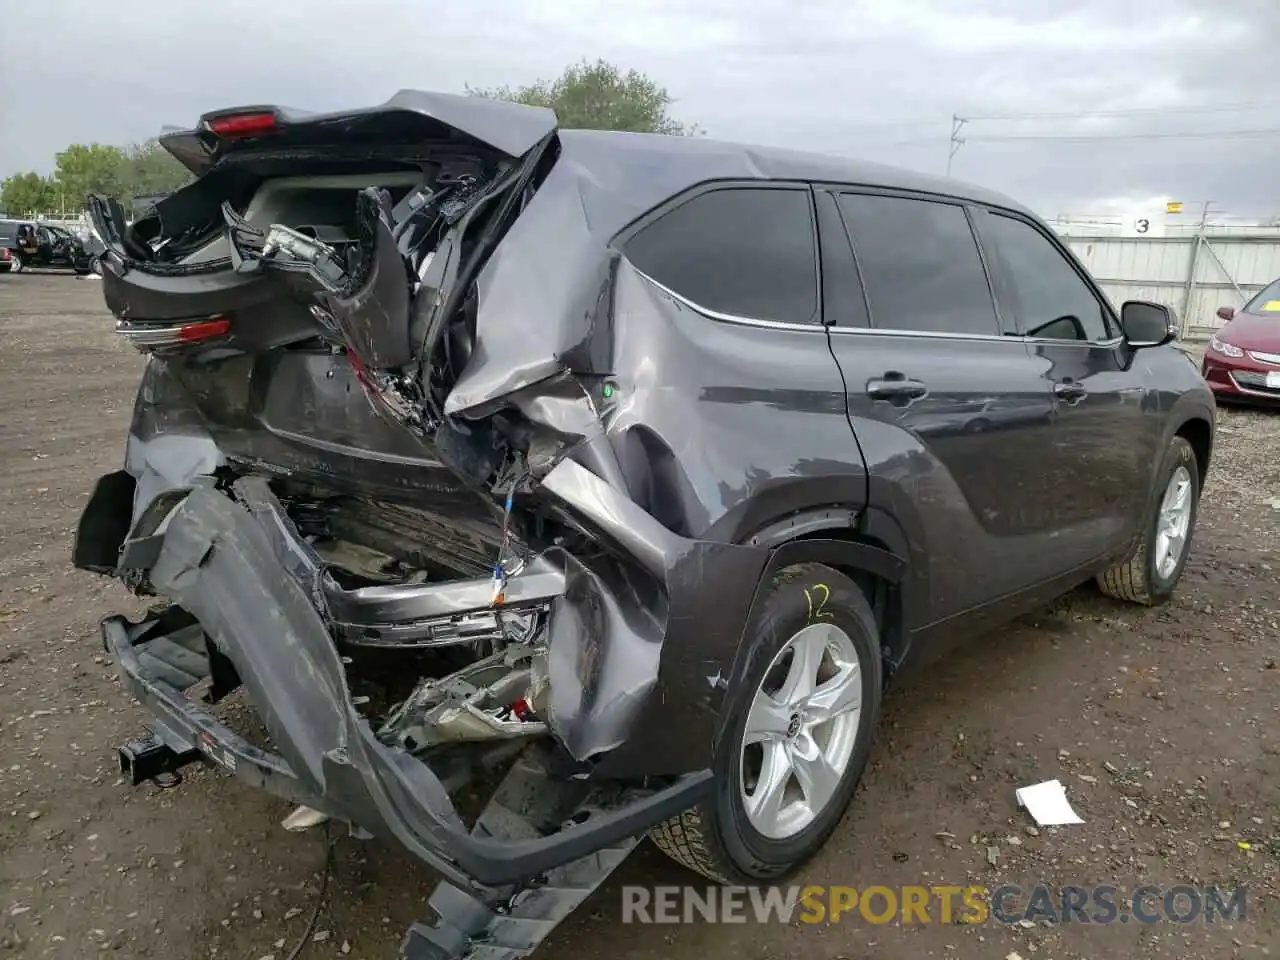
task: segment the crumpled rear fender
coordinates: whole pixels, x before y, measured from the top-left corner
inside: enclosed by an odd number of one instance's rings
[[[598,774],[630,777],[685,772],[709,766],[726,693],[755,586],[769,559],[768,549],[684,538],[672,533],[613,487],[572,460],[564,460],[542,482],[545,494],[564,508],[564,518],[596,536],[608,549],[592,556],[571,558],[565,595],[552,603],[548,637],[552,729],[577,759],[599,757]]]

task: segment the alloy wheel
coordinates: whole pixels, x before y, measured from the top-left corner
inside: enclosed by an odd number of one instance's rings
[[[742,738],[741,783],[742,800],[749,822],[763,837],[783,841],[803,831],[822,814],[838,791],[853,757],[862,715],[862,667],[856,647],[847,633],[833,623],[815,623],[800,630],[787,642],[770,665],[752,701]]]
[[[1177,567],[1185,550],[1192,512],[1192,479],[1186,467],[1180,465],[1173,473],[1166,488],[1158,513],[1155,550],[1155,564],[1157,572],[1162,579],[1168,579]]]

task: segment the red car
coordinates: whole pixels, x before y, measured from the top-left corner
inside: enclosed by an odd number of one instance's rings
[[[1202,373],[1218,400],[1246,402],[1280,402],[1280,280],[1275,280],[1238,311],[1229,306],[1219,307],[1217,315],[1227,321],[1210,340],[1202,364]]]

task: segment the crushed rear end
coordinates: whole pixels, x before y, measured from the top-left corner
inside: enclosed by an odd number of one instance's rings
[[[404,93],[371,110],[316,116],[263,106],[208,114],[196,128],[163,141],[199,178],[130,225],[115,202],[93,197],[89,208],[104,244],[103,289],[120,334],[148,356],[121,471],[101,478],[79,525],[74,562],[161,601],[140,623],[108,617],[102,634],[130,689],[152,712],[151,735],[121,753],[136,781],[202,757],[255,785],[372,835],[394,839],[445,875],[444,902],[463,890],[488,905],[477,915],[468,905],[421,935],[450,950],[506,915],[493,905],[516,889],[563,889],[543,918],[570,910],[650,827],[694,803],[708,787],[710,759],[742,625],[768,552],[676,533],[634,499],[605,425],[620,412],[611,327],[616,257],[584,211],[582,173],[563,163],[552,113],[470,98]],[[480,820],[468,824],[455,809],[449,793],[478,772],[508,764],[506,778]],[[217,701],[243,688],[270,742],[252,743],[217,720]],[[536,944],[535,925],[508,938]]]

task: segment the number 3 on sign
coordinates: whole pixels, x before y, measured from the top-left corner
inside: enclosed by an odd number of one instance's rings
[[[806,597],[808,617],[808,622],[812,623],[822,618],[832,618],[833,614],[825,609],[830,593],[829,587],[823,583],[818,583],[811,589],[806,587],[804,591]],[[815,607],[815,597],[817,602]]]
[[[1135,231],[1139,234],[1144,234],[1148,233],[1150,226],[1150,221],[1146,218],[1139,218],[1135,223]]]

